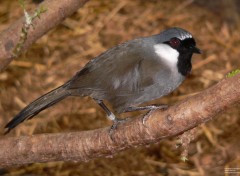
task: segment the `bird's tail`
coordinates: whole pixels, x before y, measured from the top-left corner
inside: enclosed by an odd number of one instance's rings
[[[67,83],[45,94],[34,101],[27,106],[8,123],[5,127],[7,129],[5,133],[5,134],[7,133],[14,128],[19,124],[25,120],[33,117],[40,112],[45,109],[53,105],[62,100],[68,96],[70,96],[70,92],[68,91],[67,86],[68,85]]]

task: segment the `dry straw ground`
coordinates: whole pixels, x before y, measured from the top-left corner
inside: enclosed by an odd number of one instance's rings
[[[155,0],[147,1],[142,0],[126,1],[119,0],[105,1],[92,0],[74,14],[55,29],[51,31],[35,43],[25,54],[13,61],[6,71],[0,73],[0,122],[1,128],[20,110],[35,98],[65,82],[79,70],[85,63],[105,50],[121,42],[141,36],[146,36],[157,33],[166,28],[174,26],[182,27],[192,32],[196,39],[199,47],[205,52],[200,56],[194,56],[193,62],[194,68],[191,75],[177,91],[167,97],[151,102],[172,104],[204,89],[216,83],[230,71],[240,67],[240,43],[239,26],[227,23],[222,16],[188,0],[159,1]],[[233,167],[240,167],[239,162],[240,143],[238,139],[240,134],[240,109],[240,105],[229,109],[215,120],[197,128],[194,139],[189,146],[189,160],[185,163],[180,160],[181,147],[176,148],[179,143],[178,138],[169,139],[148,147],[128,150],[110,158],[97,159],[86,163],[65,163],[59,162],[40,164],[34,164],[24,167],[6,170],[2,169],[0,174],[21,175],[29,174],[40,175],[96,175],[100,176],[107,175],[132,175],[136,176],[149,175],[224,175],[224,168]],[[41,133],[52,133],[93,129],[110,125],[101,109],[89,98],[69,98],[41,113],[35,118],[22,124],[8,135],[27,135]],[[23,14],[22,10],[17,1],[0,1],[0,30],[5,29]],[[35,4],[27,0],[27,8],[34,8]],[[123,114],[123,118],[130,114]]]

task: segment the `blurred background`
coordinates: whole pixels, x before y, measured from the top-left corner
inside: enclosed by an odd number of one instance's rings
[[[240,67],[240,49],[239,0],[221,0],[217,1],[197,0],[147,0],[90,0],[86,5],[40,39],[25,53],[11,63],[5,71],[0,73],[0,126],[2,131],[6,123],[24,107],[39,96],[62,84],[68,80],[90,60],[102,52],[117,44],[134,38],[156,34],[167,28],[175,26],[184,28],[191,32],[196,40],[199,48],[204,51],[202,55],[194,55],[192,75],[174,92],[168,96],[149,103],[165,103],[170,105],[207,88],[215,84],[229,72]],[[179,137],[163,140],[158,143],[145,147],[134,148],[117,154],[112,158],[100,158],[86,163],[60,162],[55,162],[39,164],[31,164],[24,167],[0,170],[0,175],[58,175],[63,176],[67,175],[102,176],[114,175],[125,176],[151,176],[174,175],[224,175],[224,168],[240,168],[240,143],[239,139],[240,131],[240,106],[236,105],[218,116],[213,120],[196,128],[194,138],[190,144],[188,161],[184,162],[181,159],[182,148],[179,144]],[[45,133],[55,133],[88,130],[110,126],[111,122],[106,119],[105,114],[90,98],[83,98],[71,97],[44,111],[31,120],[23,123],[11,132],[8,136],[15,136]],[[24,14],[17,0],[0,0],[0,31],[4,30]],[[26,9],[34,9],[40,1],[26,0]],[[121,114],[121,117],[132,117],[138,113]]]

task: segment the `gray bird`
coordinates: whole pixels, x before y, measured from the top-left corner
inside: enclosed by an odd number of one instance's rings
[[[116,112],[120,113],[139,110],[153,109],[157,106],[152,106],[139,107],[138,105],[151,100],[156,99],[169,94],[179,86],[190,72],[192,67],[191,60],[193,53],[201,53],[197,47],[194,39],[188,31],[180,28],[171,28],[164,31],[159,34],[148,37],[142,37],[118,45],[104,52],[89,62],[71,79],[61,86],[45,94],[34,101],[27,106],[9,122],[6,126],[8,132],[26,119],[30,119],[43,110],[70,96],[89,96],[95,100],[103,109],[106,113],[108,118],[113,121],[112,129],[114,129],[120,121],[106,106],[102,100],[108,101]]]

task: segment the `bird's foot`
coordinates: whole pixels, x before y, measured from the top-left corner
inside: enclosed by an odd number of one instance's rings
[[[168,105],[151,105],[153,106],[149,106],[149,111],[143,116],[142,121],[142,122],[145,127],[145,122],[149,119],[151,112],[157,110],[166,110],[168,107]]]
[[[110,128],[109,133],[111,139],[113,140],[113,135],[119,124],[126,122],[128,118],[122,119],[116,118],[113,120],[113,124]]]

